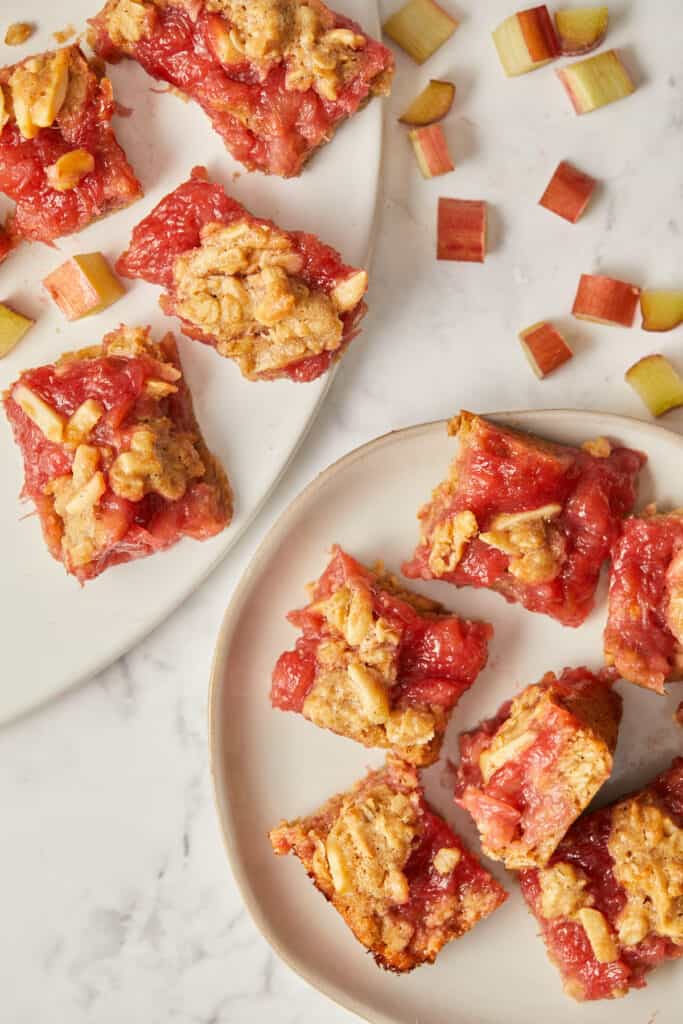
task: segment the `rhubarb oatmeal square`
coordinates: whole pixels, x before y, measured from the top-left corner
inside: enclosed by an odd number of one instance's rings
[[[310,586],[311,601],[305,608],[289,613],[288,620],[302,631],[294,649],[282,654],[274,668],[270,698],[274,708],[300,713],[312,723],[368,746],[392,749],[406,761],[423,766],[437,760],[450,714],[463,693],[473,684],[487,661],[487,645],[493,629],[486,623],[462,620],[435,602],[403,589],[381,564],[370,570],[337,547],[333,548],[331,561],[319,579]]]
[[[605,437],[586,442],[581,448],[554,443],[504,427],[464,411],[449,424],[449,433],[458,436],[459,448],[446,479],[435,488],[430,501],[418,511],[421,536],[412,559],[404,564],[403,571],[408,578],[445,581],[460,586],[487,587],[532,611],[544,613],[571,627],[580,625],[592,609],[601,568],[621,530],[622,520],[633,508],[638,474],[646,459],[643,453],[612,445]]]
[[[644,515],[627,519],[621,536],[613,548],[608,604],[608,616],[604,637],[605,658],[625,679],[663,694],[665,681],[681,679],[683,671],[683,511],[678,510],[669,514],[657,514],[653,507]]]
[[[608,673],[596,677],[585,668],[565,669],[558,678],[551,672],[504,704],[496,715],[460,737],[460,758],[456,787],[456,802],[471,814],[480,834],[483,851],[512,870],[546,864],[570,826],[586,808],[611,773],[622,708],[621,698],[613,691]]]
[[[81,584],[112,566],[164,550],[185,536],[203,540],[220,533],[230,522],[233,508],[229,484],[223,469],[207,449],[196,421],[173,335],[167,334],[158,344],[152,341],[148,329],[122,326],[104,337],[102,344],[64,355],[55,363],[24,371],[4,395],[5,410],[24,460],[24,496],[35,504],[48,550]]]
[[[566,994],[580,1001],[617,998],[646,985],[645,976],[663,962],[683,957],[683,758],[678,757],[670,767],[640,792],[582,817],[573,826],[546,867],[526,870],[519,875],[522,893],[539,924],[549,957],[560,972]]]
[[[215,348],[220,355],[234,360],[247,380],[271,380],[283,377],[303,383],[316,379],[339,359],[358,332],[358,325],[366,311],[367,272],[344,264],[338,252],[309,233],[284,231],[270,221],[254,217],[239,203],[227,195],[223,187],[208,180],[205,168],[195,167],[190,178],[162,200],[134,230],[130,245],[117,262],[118,273],[164,286],[160,303],[164,312],[179,316],[185,335]]]
[[[315,884],[343,918],[356,937],[371,953],[380,967],[403,973],[434,959],[445,944],[461,936],[498,908],[508,895],[472,855],[449,825],[427,804],[415,767],[390,756],[383,768],[371,772],[348,791],[333,797],[311,816],[282,823],[269,834],[276,855],[295,853]]]
[[[91,22],[94,49],[107,62],[127,57],[137,61],[147,73],[181,91],[201,106],[233,157],[248,168],[287,177],[297,175],[314,152],[331,139],[340,124],[376,96],[389,94],[394,65],[392,53],[349,19],[328,9],[320,0],[108,0],[103,9]]]
[[[83,229],[95,219],[126,206],[142,195],[142,189],[117,141],[111,123],[115,108],[111,82],[103,76],[97,63],[88,61],[77,45],[25,58],[19,63],[0,69],[0,190],[17,205],[6,226],[8,234],[0,240],[0,260],[10,247],[22,240],[47,242]]]

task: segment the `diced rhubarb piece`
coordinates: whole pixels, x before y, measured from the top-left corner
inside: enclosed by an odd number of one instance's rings
[[[444,174],[454,170],[454,165],[450,156],[446,140],[441,125],[435,124],[429,126],[413,129],[408,133],[410,137],[420,170],[424,178],[430,178]]]
[[[602,43],[606,35],[608,26],[608,7],[603,5],[598,7],[585,7],[562,10],[555,12],[555,24],[563,56],[575,56],[590,53]]]
[[[616,50],[609,50],[558,70],[557,73],[568,95],[577,114],[584,114],[625,97],[634,92],[635,87]]]
[[[526,687],[514,699],[503,704],[497,714],[460,736],[460,761],[455,790],[456,802],[471,814],[477,826],[485,853],[512,870],[546,864],[570,826],[581,814],[610,775],[622,711],[622,698],[610,688],[613,680],[609,673],[597,677],[585,668],[565,669],[558,678],[550,671],[537,683]]]
[[[650,290],[646,289],[641,291],[640,300],[642,319],[642,329],[649,331],[669,331],[683,323],[683,290]]]
[[[586,208],[596,185],[596,181],[588,175],[580,171],[567,162],[562,160],[555,171],[543,195],[539,201],[540,205],[553,212],[571,223],[576,223]]]
[[[427,126],[445,117],[451,109],[456,90],[455,85],[451,82],[432,79],[421,93],[413,101],[399,119],[401,123],[413,126]]]
[[[502,65],[507,76],[515,76],[529,72],[549,62],[559,55],[560,50],[551,18],[545,5],[542,5],[517,13],[507,18],[493,31],[492,36]]]
[[[453,199],[441,197],[438,204],[437,251],[437,260],[477,262],[484,263],[486,250],[486,201]]]
[[[652,354],[641,359],[626,371],[625,379],[637,393],[652,414],[657,417],[672,409],[683,405],[683,380],[667,358],[660,354]]]
[[[683,863],[683,758],[678,758],[645,788],[599,810],[584,814],[567,833],[547,866],[522,870],[519,878],[523,896],[537,920],[550,959],[560,972],[566,994],[579,1001],[618,998],[645,986],[647,974],[667,961],[683,958],[683,886],[680,867]]]
[[[536,376],[542,379],[554,370],[573,357],[573,352],[558,330],[552,324],[545,322],[539,322],[520,332],[519,337],[523,350]]]
[[[443,945],[463,935],[502,904],[508,895],[468,849],[443,818],[436,814],[426,801],[416,768],[390,755],[384,767],[371,772],[346,792],[332,797],[311,815],[282,823],[268,834],[276,855],[295,854],[318,889],[342,917],[360,943],[370,951],[379,967],[403,973],[435,960]]]
[[[88,315],[100,312],[112,304],[125,293],[123,287],[112,271],[103,255],[98,252],[94,253],[75,255],[46,277],[43,284],[53,300],[68,320],[75,320]]]
[[[632,326],[640,292],[638,287],[633,284],[601,275],[582,274],[573,305],[572,312],[576,318],[598,323],[628,327]]]
[[[298,712],[314,724],[366,745],[391,749],[408,762],[424,766],[437,760],[451,712],[465,691],[473,684],[487,660],[487,643],[493,631],[486,623],[462,620],[430,600],[405,589],[380,564],[371,571],[336,546],[329,564],[311,590],[311,601],[305,608],[291,612],[287,619],[302,631],[293,650],[285,651],[278,659],[272,676],[271,703],[280,710]]]
[[[459,24],[445,9],[433,0],[410,0],[384,23],[383,32],[419,64],[423,63],[452,36]]]
[[[7,355],[13,350],[35,321],[18,313],[5,304],[0,303],[0,359]]]
[[[681,701],[678,706],[674,714],[674,718],[677,724],[683,727],[683,701]]]

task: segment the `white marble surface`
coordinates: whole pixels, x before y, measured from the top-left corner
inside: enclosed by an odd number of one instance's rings
[[[386,162],[366,327],[334,381],[326,406],[273,500],[237,549],[191,599],[139,647],[90,684],[0,733],[0,909],[0,1019],[8,1024],[162,1024],[349,1022],[353,1018],[310,990],[277,961],[246,915],[226,864],[212,803],[206,751],[206,684],[213,644],[225,603],[259,539],[277,514],[315,473],[356,445],[393,428],[451,414],[461,403],[480,410],[566,405],[643,416],[643,408],[622,380],[624,369],[647,351],[664,351],[683,369],[680,332],[660,336],[577,323],[568,316],[580,272],[597,270],[661,288],[681,283],[683,78],[680,59],[683,9],[678,0],[614,4],[610,45],[622,46],[640,81],[637,94],[604,111],[577,119],[550,67],[513,81],[504,80],[488,37],[489,29],[515,6],[505,0],[459,1],[462,25],[450,43],[420,70],[399,56],[396,90],[386,110]],[[420,179],[396,115],[428,77],[451,77],[458,83],[458,95],[446,128],[458,166],[453,175],[428,183]],[[492,251],[484,266],[438,263],[433,259],[436,197],[441,194],[490,201]],[[574,227],[534,205],[558,161],[567,157],[603,182],[587,215]],[[542,318],[556,318],[576,345],[575,361],[544,383],[534,379],[517,348],[516,330]],[[682,412],[668,417],[667,426],[683,428]],[[385,15],[398,0],[382,0]]]

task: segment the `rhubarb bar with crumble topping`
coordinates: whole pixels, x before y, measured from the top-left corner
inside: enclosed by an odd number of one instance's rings
[[[610,775],[622,711],[622,700],[613,690],[608,672],[596,677],[585,668],[565,669],[558,678],[551,672],[503,705],[496,715],[460,736],[460,756],[456,787],[456,802],[471,814],[480,833],[483,851],[490,857],[501,860],[509,870],[546,864],[572,823],[578,818]]]
[[[664,690],[664,681],[680,679],[683,675],[683,510],[677,510],[668,514],[657,514],[653,506],[644,515],[627,519],[621,536],[613,548],[608,603],[608,616],[604,637],[605,658],[625,679],[661,694]]]
[[[173,335],[168,334],[157,344],[151,340],[148,329],[122,327],[106,335],[101,345],[63,355],[56,363],[25,371],[4,394],[5,410],[24,460],[25,478],[23,496],[34,501],[49,552],[83,583],[112,566],[168,548],[185,536],[201,540],[217,535],[229,524],[232,512],[231,492],[225,473],[205,445],[193,412],[191,397],[182,372]]]
[[[391,748],[412,764],[427,765],[437,760],[450,714],[463,693],[473,684],[487,661],[487,645],[493,629],[486,623],[462,620],[436,603],[404,589],[379,565],[369,570],[336,546],[322,576],[310,586],[311,601],[305,608],[289,613],[288,620],[302,631],[294,649],[281,654],[272,677],[271,700],[273,707],[299,713],[316,725],[371,747]]]
[[[166,288],[160,302],[164,312],[180,317],[184,334],[215,348],[219,354],[237,362],[244,376],[251,380],[291,379],[299,382],[310,381],[320,376],[338,359],[358,332],[358,323],[366,311],[367,272],[345,265],[336,251],[308,233],[284,231],[270,221],[253,217],[219,185],[210,182],[203,167],[196,167],[190,179],[171,193],[134,229],[130,246],[117,261],[117,270],[125,277],[140,278]]]
[[[0,190],[17,204],[7,224],[7,238],[0,245],[0,259],[9,247],[24,239],[51,243],[54,239],[81,230],[97,218],[127,206],[142,195],[142,189],[113,133],[111,122],[115,107],[111,83],[102,75],[97,62],[88,62],[77,45],[39,54],[0,70]]]
[[[571,627],[580,626],[592,609],[601,568],[621,530],[622,519],[633,509],[638,473],[646,459],[642,453],[613,445],[604,437],[585,443],[581,448],[554,443],[507,428],[465,411],[449,423],[449,432],[458,436],[459,448],[447,478],[435,488],[431,500],[418,511],[422,534],[412,559],[403,565],[403,573],[410,578],[445,580],[458,586],[488,587],[502,594],[508,601],[520,603],[529,610],[544,613]]]
[[[297,174],[313,153],[332,138],[339,125],[374,96],[389,94],[394,65],[392,52],[365,33],[357,23],[328,9],[320,0],[108,0],[102,11],[91,21],[94,48],[107,62],[127,57],[137,61],[149,74],[183,92],[200,104],[233,157],[249,169],[289,177]]]
[[[383,768],[371,772],[347,792],[335,796],[309,817],[283,822],[269,834],[276,855],[296,854],[316,886],[338,911],[358,940],[372,953],[378,965],[394,972],[405,972],[434,960],[444,945],[464,934],[502,905],[508,894],[465,847],[453,830],[426,802],[415,767],[390,756]]]
[[[683,957],[683,758],[679,758],[641,792],[581,817],[565,837],[547,867],[525,870],[519,875],[523,895],[540,925],[550,960],[559,968],[566,993],[579,1001],[623,997],[631,989],[645,987],[645,975],[665,961]]]

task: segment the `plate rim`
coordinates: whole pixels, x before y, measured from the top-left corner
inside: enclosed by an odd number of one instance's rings
[[[206,581],[218,567],[233,551],[253,525],[283,480],[314,424],[341,365],[338,361],[327,372],[322,389],[307,419],[279,469],[262,495],[228,541],[187,589],[157,615],[150,617],[117,646],[102,658],[96,655],[81,670],[64,681],[57,690],[48,692],[22,703],[6,717],[0,717],[0,730],[22,721],[39,710],[48,709],[67,694],[86,684],[136,647],[181,607]],[[375,105],[375,117],[378,121],[379,144],[377,149],[373,179],[374,201],[368,231],[367,251],[363,263],[369,272],[372,268],[380,206],[383,190],[383,172],[385,153],[386,120],[382,103]],[[377,36],[380,30],[379,0],[374,0],[367,16],[368,31]]]
[[[449,418],[430,421],[389,431],[353,449],[334,461],[311,480],[280,514],[262,538],[231,595],[221,619],[210,667],[207,712],[209,765],[214,806],[227,858],[240,898],[261,935],[280,959],[303,981],[324,996],[369,1024],[396,1024],[393,1020],[381,1011],[369,1017],[366,1009],[345,989],[320,977],[298,957],[284,949],[272,931],[259,900],[244,871],[234,834],[233,801],[228,799],[230,784],[223,776],[218,754],[220,724],[218,710],[221,691],[220,669],[226,660],[234,630],[239,620],[242,608],[249,595],[253,579],[267,560],[273,548],[277,546],[301,507],[325,487],[330,478],[371,452],[404,437],[414,437],[441,429],[446,430]],[[530,425],[541,417],[560,418],[568,414],[578,416],[582,419],[613,423],[617,434],[619,424],[635,425],[645,433],[673,440],[683,449],[683,436],[657,423],[613,413],[558,407],[559,408],[507,410],[481,413],[486,418],[511,425],[516,419]]]

